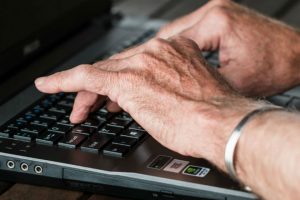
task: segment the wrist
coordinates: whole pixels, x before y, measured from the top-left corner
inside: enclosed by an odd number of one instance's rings
[[[194,152],[200,152],[194,157],[203,157],[215,165],[223,171],[227,172],[224,161],[225,149],[227,143],[234,129],[241,120],[248,114],[254,110],[265,107],[270,105],[264,102],[260,102],[247,99],[240,97],[239,98],[229,99],[225,99],[221,100],[223,105],[219,104],[210,105],[207,109],[210,113],[208,114],[202,111],[198,112],[199,126],[198,130],[205,130],[205,134],[207,138],[204,139],[205,143],[205,150],[201,149],[198,149]],[[203,121],[207,122],[204,128],[203,126]],[[201,147],[201,145],[194,144],[195,147]]]
[[[251,188],[254,192],[268,199],[274,198],[274,194],[268,192],[271,190],[266,190],[266,186],[274,191],[279,191],[276,199],[295,198],[295,194],[298,189],[299,182],[297,178],[298,165],[299,161],[299,136],[298,131],[300,127],[299,122],[300,119],[299,114],[291,112],[282,111],[274,111],[272,112],[266,112],[256,117],[246,126],[242,137],[241,137],[236,150],[235,163],[236,170],[240,181]]]

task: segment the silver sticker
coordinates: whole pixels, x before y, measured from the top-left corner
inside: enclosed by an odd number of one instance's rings
[[[184,169],[189,163],[190,162],[182,160],[176,159],[172,160],[164,169],[164,171],[172,172],[177,173],[178,173]]]

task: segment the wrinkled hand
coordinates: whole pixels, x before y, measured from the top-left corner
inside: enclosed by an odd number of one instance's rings
[[[201,50],[213,51],[219,50],[221,67],[219,71],[230,84],[238,91],[250,96],[265,96],[281,92],[300,83],[299,73],[300,65],[300,60],[299,56],[300,50],[300,40],[299,33],[292,28],[257,13],[228,0],[212,0],[204,6],[192,13],[177,20],[167,25],[158,33],[158,37],[165,38],[178,34],[194,40],[199,46]]]
[[[72,115],[76,112],[77,120],[84,120],[90,111],[95,108],[100,99],[99,95],[107,96],[127,112],[157,140],[165,146],[184,155],[199,157],[204,157],[209,160],[223,164],[223,160],[216,161],[216,155],[223,157],[224,149],[228,136],[241,117],[254,108],[253,103],[237,95],[233,91],[219,75],[215,70],[209,67],[203,58],[199,57],[200,50],[195,43],[188,39],[176,37],[168,40],[160,39],[153,39],[145,44],[116,55],[110,59],[90,65],[81,65],[72,69],[37,79],[35,84],[39,90],[46,93],[69,92],[80,92],[76,99]]]

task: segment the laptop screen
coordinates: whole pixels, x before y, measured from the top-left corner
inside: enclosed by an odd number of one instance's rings
[[[20,64],[29,57],[35,55],[40,51],[54,43],[71,31],[93,17],[98,16],[109,10],[110,1],[106,0],[40,0],[28,0],[24,1],[16,0],[0,0],[0,25],[1,29],[0,34],[0,79],[8,72]]]
[[[71,4],[67,5],[63,5],[65,1],[49,1],[33,0],[29,1],[9,0],[0,0],[0,22],[1,26],[0,39],[0,52],[4,51],[15,44],[27,38],[42,28],[73,8],[79,5],[84,0],[73,0]]]

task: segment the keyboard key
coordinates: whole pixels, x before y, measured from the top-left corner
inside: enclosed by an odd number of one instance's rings
[[[127,130],[123,132],[122,132],[121,136],[132,138],[134,138],[138,140],[139,140],[144,137],[146,133],[145,131],[137,130],[131,129],[133,130]]]
[[[103,151],[103,154],[107,156],[120,157],[124,157],[129,151],[130,150],[129,147],[128,147],[121,145],[111,144],[107,146],[106,146]]]
[[[100,110],[97,112],[102,113],[108,114],[109,112],[105,107],[101,107],[103,108],[99,109]]]
[[[62,147],[71,148],[75,148],[79,146],[87,137],[87,136],[79,134],[71,133],[65,136],[58,142],[58,146]]]
[[[25,113],[26,116],[29,115],[34,118],[38,116],[32,111],[29,111]]]
[[[131,121],[117,119],[113,119],[106,125],[111,126],[123,128],[127,127]]]
[[[94,115],[89,117],[88,118],[81,126],[91,127],[94,128],[98,128],[104,124],[105,122],[106,121],[102,118]]]
[[[20,130],[23,132],[31,133],[35,134],[39,134],[43,132],[46,128],[47,127],[39,126],[34,124],[30,124]]]
[[[36,118],[31,115],[24,115],[24,116],[17,118],[16,121],[20,121],[28,123],[29,122],[33,120],[35,119],[33,118]]]
[[[123,112],[119,114],[114,118],[117,119],[129,121],[132,121],[133,120],[131,116],[127,113],[125,112]]]
[[[50,132],[54,132],[62,134],[66,134],[70,131],[72,127],[70,126],[60,124],[56,124],[54,125],[47,130]]]
[[[72,133],[76,133],[78,134],[90,136],[91,135],[95,132],[96,129],[92,127],[76,126],[78,127],[76,127],[72,129]]]
[[[211,52],[209,51],[202,51],[201,54],[201,56],[207,59],[210,55],[211,57]]]
[[[0,137],[5,137],[6,138],[11,137],[15,134],[17,130],[15,129],[8,128],[4,128],[0,130]]]
[[[51,119],[56,121],[63,117],[64,115],[64,113],[54,112],[53,112],[50,111],[46,112],[39,117],[42,118]]]
[[[300,110],[300,98],[293,98],[292,100],[288,105],[288,107],[293,109]]]
[[[131,130],[139,130],[144,131],[144,130],[140,125],[135,122],[133,123],[129,126],[130,131]]]
[[[70,121],[69,116],[65,116],[65,117],[58,121],[58,122],[56,123],[61,124],[73,127],[76,125],[74,123],[73,125]]]
[[[49,100],[51,102],[55,103],[63,97],[63,93],[59,93],[57,94],[52,94],[47,96],[47,100]]]
[[[98,131],[98,133],[103,134],[112,135],[110,136],[115,136],[119,134],[123,129],[123,128],[111,126],[107,126],[107,125],[105,126]]]
[[[66,93],[65,99],[69,100],[73,100],[74,102],[76,95],[77,94],[72,93],[68,93],[67,95]]]
[[[23,127],[27,124],[27,122],[21,121],[14,121],[10,123],[8,123],[7,127],[10,128],[18,130]]]
[[[19,131],[21,132],[17,132],[13,135],[13,139],[14,138],[18,140],[31,141],[32,141],[36,138],[36,134],[34,133]]]
[[[54,121],[49,119],[43,118],[45,119],[41,118],[40,118],[33,120],[30,124],[38,125],[39,126],[50,127],[54,122]]]
[[[288,102],[292,99],[291,98],[290,96],[281,95],[277,95],[275,96],[269,97],[267,100],[276,105],[284,107],[287,106]]]
[[[219,56],[217,52],[214,52],[211,54],[210,55],[207,59],[208,63],[213,67],[218,68],[219,66]]]
[[[94,114],[100,119],[104,121],[106,121],[110,120],[113,116],[113,114],[112,113],[100,112],[100,111]]]
[[[41,107],[46,109],[50,108],[53,104],[53,102],[52,102],[47,99],[46,99],[42,101],[40,105]]]
[[[80,148],[82,151],[94,153],[99,153],[99,152],[107,143],[111,141],[111,137],[109,137],[103,134],[104,135],[95,135],[91,137],[91,138],[87,140],[82,144]]]
[[[126,146],[132,148],[137,142],[138,141],[134,138],[126,137],[124,137],[121,136],[116,138],[111,142],[114,144],[116,144]]]
[[[60,134],[55,132],[51,132],[47,131],[48,132],[45,132],[40,135],[36,138],[36,142],[39,144],[46,144],[53,145],[57,143],[57,142],[64,136]]]
[[[52,106],[49,110],[49,111],[54,112],[62,113],[65,114],[70,113],[70,112],[72,108],[70,107],[68,107],[60,105],[55,105],[57,106]]]
[[[43,111],[44,113],[45,109],[39,105],[35,106],[32,110],[32,112],[36,115],[40,115]]]
[[[74,103],[73,100],[72,100],[64,99],[66,100],[62,100],[57,103],[57,105],[59,105],[67,107],[72,108]]]

